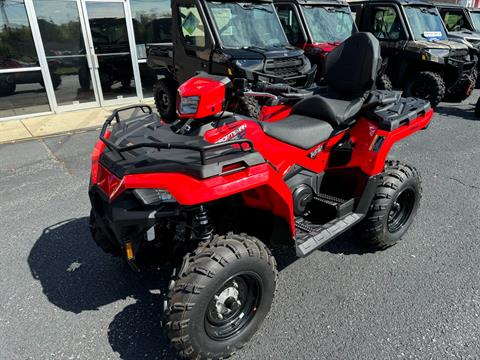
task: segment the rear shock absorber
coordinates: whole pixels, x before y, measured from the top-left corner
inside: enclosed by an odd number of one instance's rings
[[[203,205],[201,205],[195,210],[197,210],[194,215],[193,220],[193,225],[194,235],[196,240],[203,241],[208,241],[212,240],[214,230],[209,217],[207,208]]]

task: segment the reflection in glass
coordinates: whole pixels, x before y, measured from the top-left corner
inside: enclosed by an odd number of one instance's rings
[[[145,59],[149,44],[155,44],[172,42],[171,31],[171,4],[170,0],[131,0],[130,2],[133,20],[134,30],[137,47],[137,54],[139,59]]]
[[[143,97],[146,98],[153,97],[153,87],[155,83],[157,80],[157,76],[156,72],[152,69],[145,63],[139,63],[140,72],[142,88],[143,90]]]
[[[136,96],[136,92],[127,30],[123,4],[119,3],[99,3],[87,2],[87,9],[90,28],[93,40],[93,44],[98,61],[98,70],[104,99],[107,100],[127,97]]]
[[[35,0],[34,5],[49,67],[52,83],[55,90],[58,105],[64,105],[96,101],[91,82],[90,70],[87,63],[85,45],[81,29],[77,5],[75,1],[63,0]]]
[[[50,110],[45,89],[42,85],[42,75],[40,71],[31,71],[27,72],[20,72],[4,73],[0,74],[0,117],[6,117],[51,111]]]
[[[124,55],[108,55],[98,56],[100,80],[104,99],[108,100],[126,97],[136,96],[136,91],[131,58],[130,54]]]
[[[32,67],[38,66],[38,60],[24,3],[22,0],[0,0],[0,69]]]

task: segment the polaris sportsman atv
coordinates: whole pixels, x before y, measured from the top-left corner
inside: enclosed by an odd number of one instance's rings
[[[252,83],[263,81],[289,84],[298,87],[309,87],[313,82],[316,70],[310,63],[301,50],[295,48],[289,44],[281,25],[271,0],[257,0],[245,2],[195,0],[173,0],[171,4],[172,8],[172,33],[173,45],[158,45],[150,48],[147,60],[149,67],[157,72],[159,78],[154,87],[154,95],[157,108],[162,118],[167,121],[176,119],[176,94],[178,85],[195,75],[198,71],[202,71],[231,78],[246,78]],[[250,116],[258,117],[260,107],[254,98],[234,98],[228,105],[228,109]]]
[[[433,3],[421,0],[367,0],[369,1],[350,1],[350,6],[355,16],[355,20],[360,30],[371,32],[379,39],[382,49],[382,56],[388,59],[386,73],[390,78],[394,88],[402,89],[406,95],[429,100],[433,107],[437,106],[440,101],[451,101],[458,102],[467,98],[473,90],[476,80],[476,57],[465,44],[454,41],[448,40],[446,29],[438,12]]]
[[[427,101],[402,98],[398,92],[371,90],[381,63],[379,43],[370,33],[356,33],[331,52],[326,61],[326,89],[312,92],[271,84],[252,90],[241,80],[232,82],[226,77],[203,74],[197,75],[179,87],[178,121],[170,125],[161,121],[147,105],[137,105],[146,115],[122,121],[122,110],[115,111],[105,122],[93,153],[89,194],[92,206],[91,227],[94,240],[107,252],[123,255],[131,266],[136,268],[136,259],[155,244],[168,257],[180,263],[170,285],[165,311],[165,327],[173,345],[182,357],[192,359],[214,359],[225,358],[241,347],[252,337],[269,311],[274,296],[277,274],[276,261],[269,249],[279,246],[295,249],[298,257],[306,256],[354,226],[361,239],[371,246],[383,248],[393,245],[404,235],[414,219],[421,197],[420,177],[412,166],[385,159],[394,143],[428,126],[433,113]],[[228,99],[239,95],[269,98],[262,110],[262,121],[227,112],[224,105]]]

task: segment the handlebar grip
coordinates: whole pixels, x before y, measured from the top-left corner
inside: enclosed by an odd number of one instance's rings
[[[259,91],[267,92],[277,94],[288,93],[293,89],[291,86],[283,84],[277,84],[259,83],[257,87]]]

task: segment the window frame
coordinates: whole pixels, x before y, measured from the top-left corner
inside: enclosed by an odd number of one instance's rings
[[[300,44],[304,44],[310,41],[309,39],[311,39],[311,34],[308,33],[308,29],[306,29],[303,17],[302,18],[303,14],[299,11],[298,6],[291,3],[285,2],[278,2],[274,4],[274,5],[277,15],[280,21],[280,17],[278,13],[278,7],[276,6],[281,6],[290,7],[294,13],[298,22],[300,30],[300,32],[303,42],[300,42]],[[284,28],[285,35],[286,37],[286,33]],[[290,44],[293,45],[297,45],[295,44]],[[288,41],[288,36],[287,39]]]
[[[398,39],[376,38],[380,41],[392,42],[399,41],[407,41],[412,38],[411,31],[409,24],[405,22],[405,14],[402,8],[401,8],[395,4],[389,3],[377,3],[373,4],[369,4],[369,10],[368,12],[369,16],[367,20],[368,22],[368,30],[374,35],[373,27],[373,23],[375,19],[373,13],[376,8],[387,7],[394,9],[399,17],[400,22],[401,26],[401,31],[400,35]],[[403,33],[403,39],[402,36],[402,31]]]
[[[179,31],[179,36],[181,44],[188,50],[200,51],[209,48],[211,43],[211,35],[209,25],[204,13],[202,6],[196,1],[183,1],[176,4],[175,12],[176,12],[177,19],[175,19],[179,29],[173,29],[173,31]],[[184,35],[182,29],[182,20],[180,16],[180,7],[189,7],[194,6],[198,11],[199,15],[204,27],[205,42],[203,46],[192,45],[187,43]],[[173,12],[171,16],[174,16]],[[175,23],[172,24],[175,26]]]

